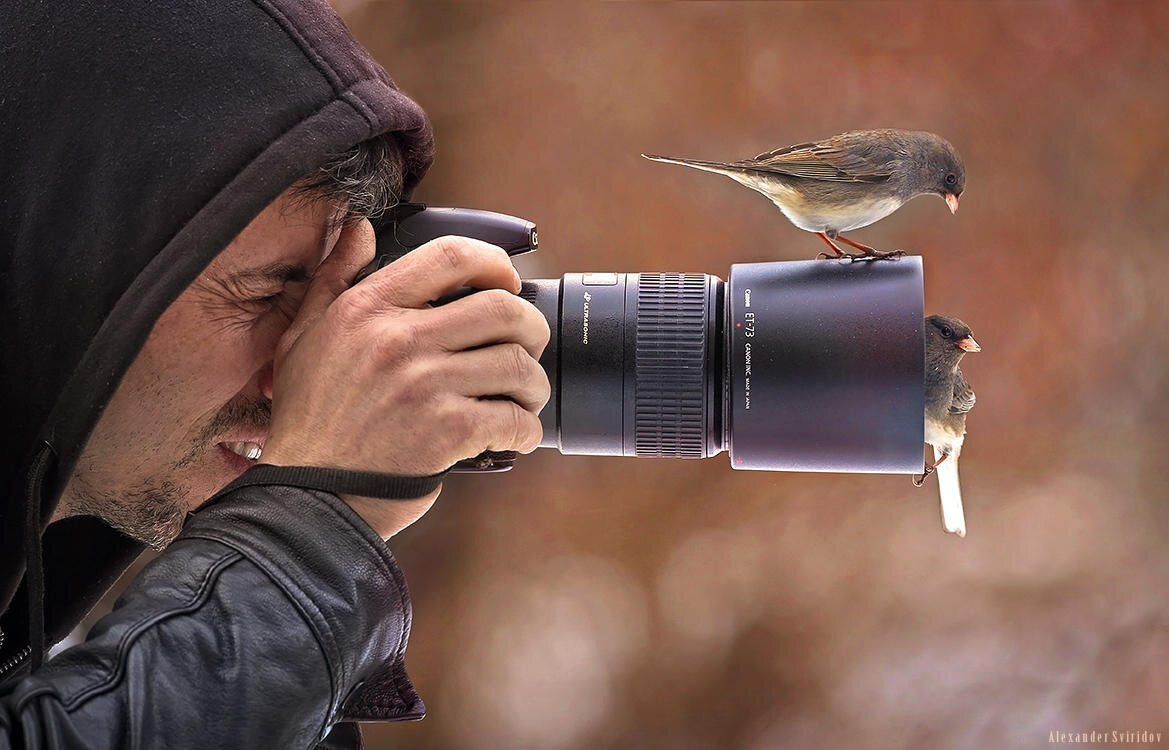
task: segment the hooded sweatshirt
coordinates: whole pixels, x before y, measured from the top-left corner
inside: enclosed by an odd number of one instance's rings
[[[140,552],[140,546],[94,518],[77,517],[46,526],[93,426],[160,315],[247,223],[291,184],[323,163],[326,156],[373,137],[393,138],[405,157],[407,195],[426,171],[434,154],[431,128],[422,110],[401,92],[322,0],[224,0],[213,2],[72,0],[68,2],[14,0],[0,10],[0,269],[3,411],[0,519],[0,683],[69,632]],[[332,495],[304,490],[251,488],[233,507],[231,497],[205,514],[245,514],[229,521],[255,535],[236,552],[297,531],[276,527],[262,508],[246,515],[266,491],[277,505],[298,491],[327,509],[320,512],[346,526],[360,523]],[[409,612],[403,584],[388,552],[358,549],[353,554],[372,556],[400,603],[399,623],[408,628]]]

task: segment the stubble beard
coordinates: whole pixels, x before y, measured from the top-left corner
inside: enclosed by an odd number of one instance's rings
[[[94,486],[86,477],[94,474],[85,470],[86,459],[84,453],[67,489],[68,515],[90,515],[98,518],[117,530],[157,551],[161,551],[179,535],[188,513],[210,497],[195,498],[191,489],[170,478],[151,475],[126,488],[115,490]],[[175,463],[168,475],[178,476],[181,470],[194,466],[211,451],[216,449],[213,439],[235,428],[242,427],[267,431],[271,416],[271,403],[265,399],[235,399],[225,405],[195,437],[188,452]]]
[[[94,516],[126,535],[158,551],[163,549],[180,533],[187,511],[189,494],[176,482],[151,478],[128,489],[117,491],[105,491],[91,485],[78,475],[74,481],[70,501],[72,514]]]

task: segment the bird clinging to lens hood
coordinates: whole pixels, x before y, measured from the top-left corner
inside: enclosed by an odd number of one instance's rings
[[[965,353],[982,351],[969,328],[963,321],[951,316],[932,315],[926,318],[924,327],[926,368],[924,386],[925,415],[925,440],[933,447],[935,461],[914,484],[920,486],[931,472],[937,471],[944,529],[964,538],[966,531],[958,471],[958,460],[964,440],[967,415],[975,405],[977,397],[958,366]]]
[[[688,166],[725,175],[769,197],[796,227],[816,234],[833,249],[833,258],[880,258],[901,255],[901,251],[879,251],[844,237],[840,233],[867,226],[896,211],[903,203],[919,195],[936,194],[944,199],[954,214],[965,187],[965,171],[962,159],[949,141],[929,132],[880,129],[844,133],[824,140],[781,148],[742,161],[722,162],[675,158],[643,154],[646,159]],[[855,254],[845,254],[835,242],[836,238],[861,251]]]

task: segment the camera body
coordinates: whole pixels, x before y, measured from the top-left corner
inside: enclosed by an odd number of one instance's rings
[[[540,360],[552,386],[551,399],[540,415],[545,434],[541,445],[569,454],[704,458],[727,450],[735,469],[901,473],[921,473],[924,467],[924,302],[921,258],[907,257],[882,262],[826,260],[733,264],[727,280],[695,273],[569,273],[558,279],[525,280],[521,294],[548,319],[552,337]],[[402,204],[376,223],[378,257],[363,275],[442,235],[460,235],[491,242],[513,255],[538,249],[536,229],[532,222],[492,212]],[[456,464],[456,471],[496,471],[511,468],[515,453],[489,453]]]

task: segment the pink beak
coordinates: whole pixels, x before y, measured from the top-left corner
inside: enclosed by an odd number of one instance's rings
[[[952,213],[952,214],[956,214],[959,204],[959,197],[951,193],[947,193],[944,198]]]
[[[972,336],[966,336],[956,342],[957,346],[967,352],[977,352],[981,351],[981,347]]]

